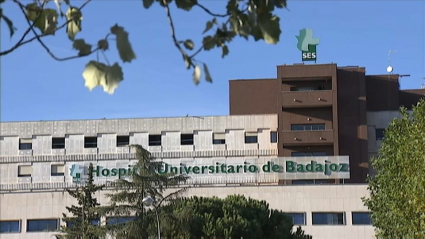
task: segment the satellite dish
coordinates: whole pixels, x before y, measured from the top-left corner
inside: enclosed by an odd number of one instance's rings
[[[393,71],[393,67],[392,66],[388,66],[387,68],[387,72],[390,73],[394,72]]]

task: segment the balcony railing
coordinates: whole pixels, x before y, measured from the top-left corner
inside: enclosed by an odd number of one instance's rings
[[[286,91],[281,93],[282,103],[282,107],[285,108],[312,107],[321,107],[332,106],[333,102],[333,90],[322,90],[320,91]]]
[[[313,145],[326,145],[333,144],[334,140],[333,134],[335,130],[325,130],[321,131],[284,131],[282,132],[282,136],[283,144],[286,145],[302,145],[306,144]]]

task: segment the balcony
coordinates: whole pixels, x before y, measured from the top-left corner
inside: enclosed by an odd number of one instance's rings
[[[281,132],[283,144],[288,146],[313,145],[328,145],[333,144],[334,140],[333,133],[335,132],[332,130],[326,130],[322,131],[285,131]]]
[[[282,108],[290,108],[311,107],[323,107],[332,106],[333,102],[333,90],[321,90],[319,91],[286,91],[281,93],[282,103]]]

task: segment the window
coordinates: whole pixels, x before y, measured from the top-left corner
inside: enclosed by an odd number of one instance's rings
[[[312,224],[315,225],[344,225],[344,213],[333,213],[317,212],[313,212],[312,215]]]
[[[181,145],[193,145],[194,139],[194,138],[193,134],[181,134]]]
[[[274,131],[270,132],[270,142],[273,143],[277,143],[278,139],[277,132],[272,132]]]
[[[293,157],[315,157],[326,156],[326,152],[292,152],[291,155]]]
[[[377,129],[375,130],[376,136],[376,140],[382,140],[384,137],[384,133],[385,129]]]
[[[98,225],[99,227],[100,223],[100,219],[94,219],[90,220],[90,223],[93,225]],[[69,222],[66,222],[66,227],[71,228],[74,226],[75,222],[71,221],[67,221]],[[79,219],[78,221],[80,221]]]
[[[117,136],[117,147],[128,146],[130,143],[130,137],[128,136]]]
[[[246,144],[253,143],[257,143],[258,141],[258,133],[256,132],[246,132],[245,135],[245,142]]]
[[[0,233],[19,233],[20,231],[20,221],[16,220],[12,221],[0,221]]]
[[[288,216],[292,218],[292,223],[295,225],[305,225],[305,213],[286,213]]]
[[[149,146],[161,146],[161,135],[149,135]]]
[[[18,177],[31,177],[32,171],[32,166],[30,165],[21,165],[19,166],[18,167]]]
[[[52,149],[64,149],[65,147],[65,138],[61,137],[62,138],[52,138]]]
[[[307,185],[314,184],[314,180],[292,180],[292,184],[295,185]]]
[[[290,91],[315,91],[319,90],[319,87],[317,86],[307,86],[303,87],[292,87],[291,86]],[[321,87],[320,85],[320,89],[323,89],[322,85]]]
[[[372,225],[372,222],[370,216],[370,212],[352,212],[352,224],[355,225]]]
[[[59,226],[58,219],[42,219],[40,220],[27,220],[27,232],[37,232],[50,231],[54,231],[58,229],[58,224]]]
[[[213,144],[225,144],[225,133],[213,133]]]
[[[63,165],[51,165],[51,176],[64,176],[65,168],[65,166]]]
[[[136,217],[110,217],[112,218],[107,218],[106,223],[108,225],[120,224],[130,222],[128,221],[132,221],[136,219]]]
[[[84,148],[97,148],[97,137],[84,137]]]
[[[291,130],[294,131],[317,131],[324,130],[326,129],[325,124],[292,124],[291,126]]]
[[[19,150],[28,150],[32,149],[32,139],[19,139]]]

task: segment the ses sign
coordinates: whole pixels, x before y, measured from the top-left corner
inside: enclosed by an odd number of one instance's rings
[[[296,37],[298,41],[297,47],[302,53],[302,61],[315,61],[316,63],[317,57],[316,47],[319,43],[319,38],[313,38],[313,31],[310,29],[305,28],[300,30],[300,35]]]
[[[314,179],[319,178],[349,178],[349,164],[347,155],[340,159],[332,160],[333,157],[317,157],[313,158],[303,157],[297,158],[291,157],[287,158],[247,160],[232,163],[224,162],[209,161],[201,163],[177,163],[165,162],[157,168],[152,169],[160,174],[186,174],[191,175],[191,178],[208,177],[217,177],[224,176],[234,178],[239,177],[251,177],[257,175],[264,175],[273,174],[277,175],[281,178],[295,179],[300,178],[305,179],[310,178]],[[130,164],[126,167],[103,167],[97,164],[93,171],[95,177],[116,177],[120,178],[130,176],[139,170]],[[79,182],[86,173],[85,166],[74,164],[70,168],[70,174],[74,182]]]

